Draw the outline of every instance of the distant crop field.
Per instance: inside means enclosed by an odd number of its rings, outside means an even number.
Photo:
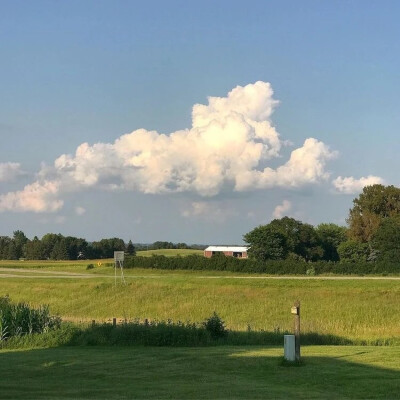
[[[156,250],[150,250],[138,251],[137,254],[139,256],[144,256],[161,255],[169,257],[178,256],[176,255],[184,256],[196,254],[197,255],[202,255],[204,254],[203,250],[187,249],[158,249]]]
[[[25,301],[34,305],[49,304],[52,312],[74,321],[107,320],[113,317],[185,321],[201,322],[215,311],[222,317],[229,329],[242,331],[251,330],[281,331],[292,330],[294,324],[289,308],[297,298],[301,301],[302,313],[301,328],[303,332],[312,332],[366,341],[378,341],[390,343],[400,343],[399,313],[400,295],[400,281],[393,279],[346,279],[342,280],[314,279],[269,278],[265,276],[246,274],[241,275],[224,272],[147,270],[135,269],[125,271],[126,285],[122,285],[118,279],[118,286],[114,287],[114,269],[106,266],[103,259],[103,264],[86,271],[87,262],[54,263],[40,264],[41,268],[35,273],[34,262],[26,264],[29,268],[12,270],[12,264],[0,271],[0,295],[9,295],[13,301]]]

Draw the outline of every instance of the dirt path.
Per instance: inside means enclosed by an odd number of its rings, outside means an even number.
[[[107,275],[80,273],[61,271],[50,271],[34,269],[2,268],[0,268],[0,278],[21,278],[44,279],[77,279],[110,278],[114,279],[114,275]],[[356,276],[245,276],[225,275],[209,276],[205,275],[203,276],[194,276],[191,278],[202,279],[262,279],[277,280],[281,279],[296,280],[400,280],[400,277],[396,276],[360,276],[362,277]],[[167,277],[172,275],[132,275],[126,274],[124,278],[129,279],[142,278],[151,279]]]

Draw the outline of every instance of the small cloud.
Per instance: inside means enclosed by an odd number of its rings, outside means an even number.
[[[370,175],[366,177],[361,177],[360,179],[356,179],[353,177],[343,177],[339,176],[339,177],[332,181],[333,186],[335,187],[338,192],[346,194],[356,194],[362,191],[362,189],[366,186],[377,184],[383,184],[384,180],[380,177]]]
[[[9,182],[14,180],[19,176],[24,174],[22,170],[21,171],[21,167],[20,163],[7,162],[5,163],[0,163],[0,182]]]
[[[285,214],[287,212],[291,210],[292,206],[291,202],[287,200],[283,200],[282,204],[276,206],[272,215],[275,218],[282,218]]]
[[[86,213],[86,209],[80,206],[77,206],[75,209],[75,213],[80,216],[81,216]]]
[[[252,211],[250,211],[247,213],[247,217],[250,218],[255,218],[256,214]]]
[[[225,207],[219,207],[216,203],[200,202],[191,202],[190,207],[182,211],[182,216],[186,218],[200,218],[222,222],[236,213],[233,210]]]
[[[30,211],[39,213],[42,212],[54,212],[60,209],[63,205],[63,201],[56,198],[60,188],[59,182],[55,181],[45,181],[40,183],[36,181],[36,182],[25,186],[23,190],[14,192],[10,192],[0,196],[0,212],[9,211]]]
[[[66,220],[66,217],[64,216],[57,216],[55,219],[55,223],[60,224],[64,224]]]

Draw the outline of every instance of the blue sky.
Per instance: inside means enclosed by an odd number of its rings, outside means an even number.
[[[10,235],[14,229],[23,229],[29,237],[54,231],[94,239],[115,236],[142,242],[164,240],[204,243],[241,243],[242,235],[254,227],[286,214],[313,224],[324,222],[344,223],[352,201],[365,183],[382,182],[399,186],[398,104],[400,53],[399,3],[394,1],[208,1],[198,2],[176,1],[143,2],[127,1],[3,1],[0,17],[0,88],[0,235]],[[237,160],[245,156],[241,153],[204,155],[219,167],[200,173],[200,165],[207,164],[200,150],[192,154],[193,146],[201,150],[208,134],[192,126],[192,107],[196,104],[207,105],[207,117],[219,126],[235,113],[251,120],[244,143],[234,132],[221,145],[226,146],[231,142],[249,145],[253,151],[244,167]],[[256,155],[257,142],[271,150],[271,137],[262,139],[255,134],[253,124],[266,120],[279,136],[280,144],[273,155]],[[265,82],[254,95],[259,104],[273,107],[270,113],[243,111],[241,102],[251,101],[251,97],[241,97],[246,87],[251,91],[256,82]],[[157,132],[156,136],[132,134],[129,154],[114,148],[117,139],[140,129]],[[128,164],[138,147],[149,157],[142,172]],[[193,145],[183,134],[164,143],[162,135],[185,129],[194,134]],[[293,177],[293,163],[287,164],[296,148],[301,159],[295,168],[308,178]],[[208,96],[227,100],[229,105],[213,109]],[[218,188],[204,189],[204,180],[221,180]],[[85,155],[76,157],[76,149],[84,143],[89,143]],[[157,186],[156,170],[170,170]],[[245,172],[251,179],[246,188],[238,183]],[[116,171],[93,177],[90,172],[104,169]],[[313,148],[305,152],[304,142],[314,137]],[[237,87],[239,97],[229,100],[229,93]],[[212,130],[215,140],[222,137],[218,130]],[[68,163],[55,163],[64,154]],[[275,170],[273,181],[265,167]],[[87,164],[90,153],[96,161]]]

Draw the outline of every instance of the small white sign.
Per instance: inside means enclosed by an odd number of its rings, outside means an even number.
[[[114,261],[116,262],[120,261],[124,261],[124,251],[114,251]]]

